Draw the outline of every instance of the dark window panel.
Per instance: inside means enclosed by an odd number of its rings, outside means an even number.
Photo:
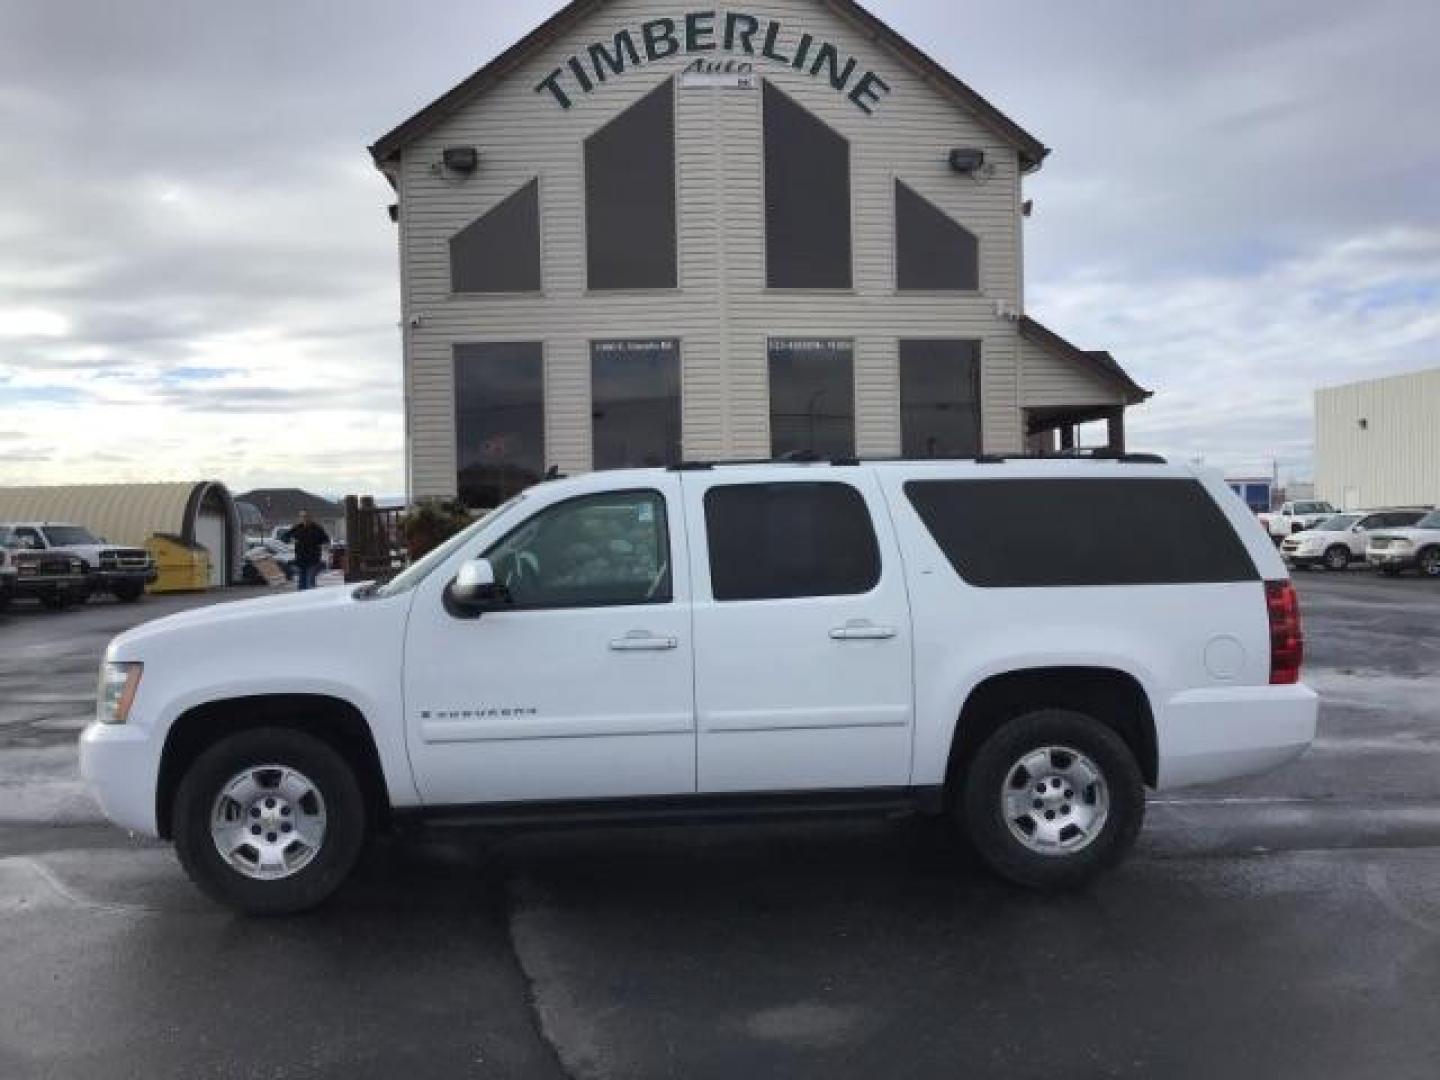
[[[724,486],[710,489],[705,495],[705,513],[713,597],[718,601],[762,600],[835,595],[856,595],[870,592],[880,580],[880,552],[868,509],[858,490],[846,484],[794,482]]]
[[[904,340],[900,344],[902,451],[907,458],[971,457],[981,453],[980,342],[971,340],[943,339],[939,340]]]
[[[976,237],[944,212],[897,179],[895,190],[897,251],[897,285],[900,290],[928,290],[975,291],[979,284],[979,245]]]
[[[676,288],[678,282],[677,265],[674,114],[674,80],[668,80],[585,141],[586,216],[588,287],[593,290]]]
[[[769,343],[771,448],[776,457],[798,453],[812,453],[822,457],[847,457],[855,454],[854,372],[854,345],[848,340],[800,339],[771,339]]]
[[[532,180],[450,239],[451,289],[457,293],[539,292],[541,288],[541,267],[538,180]]]
[[[674,339],[598,341],[591,344],[593,429],[593,462],[596,469],[662,466],[679,462],[681,450],[681,382],[679,341]]]
[[[912,481],[905,483],[906,496],[957,573],[969,584],[980,587],[1050,587],[1242,582],[1258,580],[1257,570],[1234,529],[1201,485],[1191,479],[1146,479],[1008,480],[958,480]]]
[[[772,289],[852,287],[852,257],[849,141],[768,82],[764,83],[764,124],[767,284]]]
[[[544,469],[543,355],[541,343],[475,343],[454,346],[458,489],[460,500],[474,509],[492,508],[541,479]]]

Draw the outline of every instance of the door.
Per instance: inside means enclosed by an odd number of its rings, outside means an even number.
[[[226,543],[227,526],[225,517],[219,514],[201,511],[195,518],[195,542],[207,550],[210,562],[210,575],[209,584],[213,587],[220,587],[227,583],[228,573]]]
[[[542,487],[531,492],[537,507],[486,549],[466,553],[489,557],[513,604],[473,619],[444,603],[453,572],[432,574],[417,592],[407,632],[404,678],[408,744],[418,787],[427,805],[681,794],[695,791],[692,649],[685,540],[675,477],[641,490],[578,495],[546,503]]]
[[[909,784],[913,725],[910,618],[901,564],[878,487],[866,469],[843,470],[843,480],[815,481],[793,469],[686,473],[684,484],[691,548],[696,656],[697,784],[699,792],[785,791],[903,786]]]

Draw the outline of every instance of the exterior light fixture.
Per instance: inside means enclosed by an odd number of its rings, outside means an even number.
[[[962,148],[952,150],[949,156],[949,163],[952,170],[958,173],[969,175],[975,174],[985,164],[985,154],[983,150]]]
[[[478,167],[479,158],[477,149],[473,147],[451,146],[444,149],[442,153],[442,161],[445,168],[450,171],[465,174],[473,173]]]

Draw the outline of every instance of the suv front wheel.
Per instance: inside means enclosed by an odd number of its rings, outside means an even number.
[[[1133,845],[1143,823],[1145,808],[1144,782],[1132,752],[1118,734],[1094,717],[1068,710],[1044,709],[1015,717],[996,730],[975,753],[963,778],[963,827],[983,861],[1000,876],[1016,884],[1035,889],[1076,888],[1120,861]]]
[[[350,765],[329,744],[302,732],[281,728],[260,728],[229,736],[204,751],[186,772],[178,788],[173,809],[174,844],[182,866],[194,882],[213,899],[248,914],[289,914],[317,907],[336,890],[356,863],[366,836],[366,816],[363,796]]]

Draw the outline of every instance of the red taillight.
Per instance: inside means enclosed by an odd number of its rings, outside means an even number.
[[[1265,590],[1271,645],[1270,683],[1274,685],[1294,684],[1299,682],[1304,650],[1301,621],[1297,593],[1289,580],[1265,582]]]

